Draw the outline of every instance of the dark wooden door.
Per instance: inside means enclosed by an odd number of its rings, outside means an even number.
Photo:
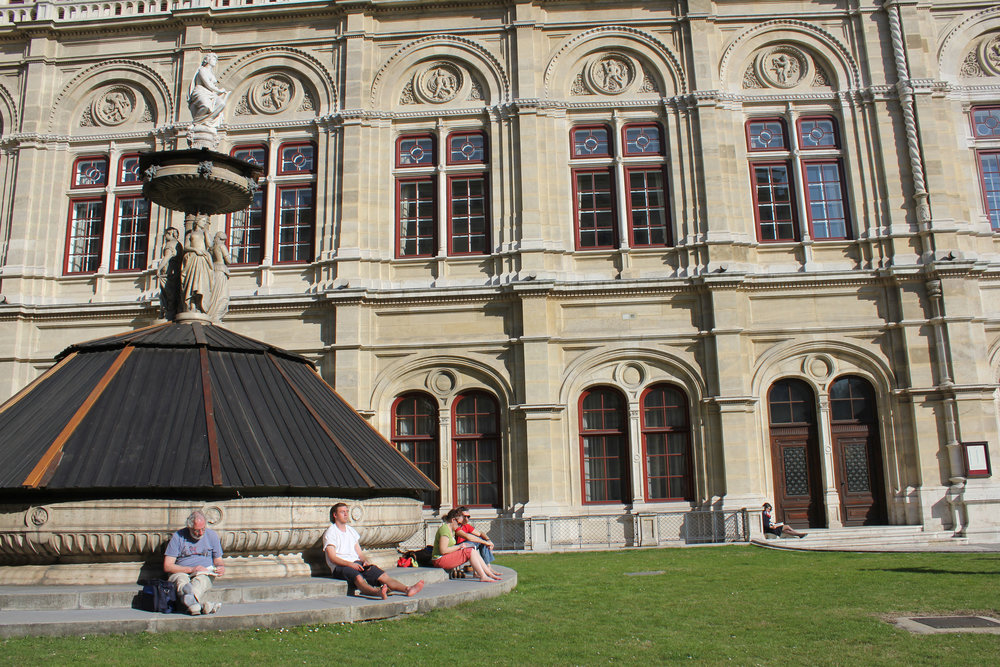
[[[831,426],[836,484],[839,492],[841,515],[844,525],[877,525],[886,523],[887,519],[881,451],[874,389],[869,381],[859,376],[843,376],[832,383],[830,390]]]
[[[774,501],[775,519],[796,528],[822,527],[826,524],[818,448],[813,429],[806,427],[783,427],[771,425],[771,442],[775,495]]]
[[[768,393],[772,470],[775,493],[774,504],[774,518],[795,528],[826,527],[826,517],[821,470],[821,462],[816,427],[815,395],[811,387],[801,380],[785,379],[774,383]]]

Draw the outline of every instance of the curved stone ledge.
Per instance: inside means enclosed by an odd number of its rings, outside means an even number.
[[[330,521],[330,507],[337,502],[348,502],[352,508],[352,523],[360,534],[363,548],[376,552],[388,552],[422,527],[421,502],[410,498],[380,498],[354,502],[335,498],[268,497],[236,499],[205,503],[152,499],[76,501],[34,506],[0,505],[0,564],[14,567],[0,567],[0,583],[14,583],[12,571],[21,565],[122,564],[125,570],[154,567],[172,533],[182,527],[191,510],[200,509],[206,514],[210,526],[219,533],[226,556],[265,564],[268,572],[285,570],[298,575],[311,569],[307,561],[321,561],[320,540]]]

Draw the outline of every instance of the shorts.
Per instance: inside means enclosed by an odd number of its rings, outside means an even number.
[[[433,566],[440,567],[446,569],[451,569],[467,562],[470,558],[473,545],[470,543],[468,547],[464,547],[439,557],[433,560]]]
[[[374,585],[378,583],[378,579],[386,573],[382,569],[374,565],[367,566],[360,572],[350,567],[337,565],[333,569],[333,577],[345,580],[352,583],[358,575],[362,576],[369,585]],[[354,561],[358,564],[362,561]]]

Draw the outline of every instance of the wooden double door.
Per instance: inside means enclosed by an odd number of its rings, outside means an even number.
[[[826,510],[814,391],[803,381],[789,379],[776,382],[769,392],[770,434],[775,495],[774,502],[775,518],[797,528],[826,528]],[[877,424],[874,393],[866,379],[847,375],[831,384],[830,402],[834,485],[838,491],[841,517],[845,525],[883,525],[886,520],[881,448]]]

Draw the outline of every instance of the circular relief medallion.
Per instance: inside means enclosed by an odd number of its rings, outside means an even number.
[[[446,103],[456,98],[462,88],[464,81],[463,73],[457,66],[446,62],[438,62],[428,67],[416,76],[414,89],[420,99],[425,102],[436,103]]]
[[[210,506],[205,509],[204,512],[208,525],[214,525],[222,521],[224,514],[222,508],[215,506]]]
[[[440,395],[446,394],[452,390],[456,383],[455,377],[451,373],[440,371],[431,374],[428,378],[427,383],[427,387],[436,393]]]
[[[626,363],[619,367],[618,372],[619,379],[622,384],[630,388],[634,388],[643,382],[645,375],[645,371],[642,365],[635,363]]]
[[[596,92],[612,95],[617,95],[625,92],[635,80],[637,69],[633,59],[621,53],[608,53],[595,58],[590,64],[586,72],[587,83]]]
[[[834,366],[833,361],[825,356],[817,355],[812,355],[805,358],[803,362],[803,371],[807,373],[812,377],[818,380],[822,380],[830,376]]]
[[[756,69],[759,79],[771,86],[781,88],[791,88],[797,86],[806,78],[809,71],[809,61],[806,55],[798,49],[790,46],[778,46],[758,54],[756,65]]]
[[[988,75],[993,76],[1000,76],[1000,33],[989,39],[985,39],[980,43],[979,52],[979,58],[981,66]]]
[[[29,526],[40,527],[49,521],[49,513],[47,509],[43,507],[37,507],[29,510],[26,523]]]
[[[101,125],[112,126],[121,125],[131,117],[136,107],[136,96],[133,90],[125,86],[114,86],[107,89],[95,98],[92,105],[93,116]]]
[[[253,109],[258,113],[275,114],[285,110],[289,105],[295,93],[295,84],[291,77],[283,74],[272,74],[255,83],[251,89],[248,98]]]
[[[364,514],[363,508],[359,505],[353,505],[350,510],[350,514],[351,520],[355,522],[359,521],[363,518]]]

